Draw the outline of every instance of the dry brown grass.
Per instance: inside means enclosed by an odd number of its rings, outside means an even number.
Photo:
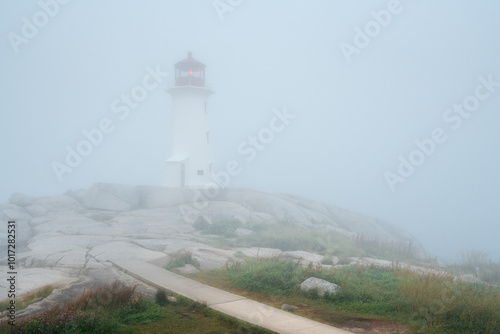
[[[400,290],[414,320],[419,323],[424,333],[440,333],[444,332],[467,333],[497,333],[500,329],[500,290],[483,285],[454,281],[454,276],[447,273],[432,271],[421,273],[407,268],[397,271],[397,275],[401,278]]]
[[[113,308],[125,305],[132,297],[136,289],[137,285],[131,286],[126,286],[124,283],[117,280],[110,285],[98,287],[86,290],[80,296],[76,297],[63,305],[52,308],[49,312],[51,313],[72,312],[89,310],[93,310],[101,308]]]
[[[53,285],[46,285],[23,296],[19,298],[16,302],[16,308],[18,311],[26,308],[30,305],[39,301],[47,297],[51,294],[54,289]],[[0,310],[4,310],[10,305],[10,299],[5,300],[0,302]]]

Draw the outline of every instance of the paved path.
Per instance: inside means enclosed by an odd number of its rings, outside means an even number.
[[[135,260],[114,260],[114,264],[126,271],[126,273],[143,281],[157,288],[162,288],[167,289],[196,301],[205,303],[211,308],[247,322],[281,333],[306,334],[306,333],[323,334],[336,334],[351,333],[346,331],[333,327],[284,311],[275,308],[262,303],[212,287],[203,284],[176,274],[146,262]]]

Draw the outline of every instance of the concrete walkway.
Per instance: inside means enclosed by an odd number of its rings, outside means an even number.
[[[211,308],[239,319],[281,333],[305,334],[307,333],[322,334],[334,334],[351,333],[346,331],[333,327],[251,300],[247,298],[212,287],[203,284],[176,274],[146,262],[133,260],[115,260],[113,263],[124,270],[128,274],[157,288],[162,288],[167,289],[193,300],[207,304]]]

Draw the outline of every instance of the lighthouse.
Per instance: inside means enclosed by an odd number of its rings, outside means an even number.
[[[210,144],[210,136],[207,117],[207,99],[213,92],[205,86],[205,65],[193,58],[190,51],[187,58],[175,64],[175,84],[166,91],[172,96],[171,136],[169,144],[169,157],[166,161],[167,169],[165,185],[169,187],[185,187],[200,188],[211,182],[211,172],[212,166]]]

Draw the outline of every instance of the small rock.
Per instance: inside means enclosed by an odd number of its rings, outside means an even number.
[[[301,283],[301,290],[304,291],[317,290],[319,296],[324,296],[326,292],[331,293],[329,294],[334,294],[340,291],[340,287],[337,285],[333,283],[326,281],[325,280],[313,277],[308,278],[308,279]]]
[[[245,236],[253,234],[254,232],[248,229],[243,228],[239,228],[235,230],[236,235],[241,236]]]
[[[293,312],[295,310],[299,309],[298,307],[291,305],[287,304],[283,304],[281,307],[282,310]]]
[[[178,268],[176,268],[180,273],[185,274],[189,274],[198,273],[200,270],[195,267],[194,266],[190,264],[186,264],[185,266]]]
[[[364,329],[360,328],[349,328],[345,327],[341,329],[354,333],[364,333],[365,331]]]
[[[177,298],[173,296],[168,296],[167,299],[169,302],[175,303],[177,302]]]

